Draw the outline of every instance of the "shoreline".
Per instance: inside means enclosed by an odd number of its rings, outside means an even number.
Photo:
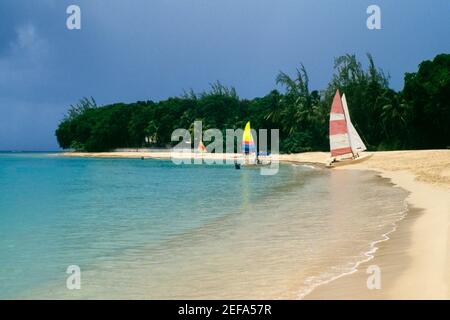
[[[361,264],[354,273],[342,277],[337,280],[316,288],[306,299],[450,299],[450,258],[449,254],[450,244],[450,189],[447,173],[450,166],[450,151],[446,150],[438,151],[400,151],[375,153],[374,158],[365,162],[338,168],[338,170],[372,170],[378,172],[381,177],[390,179],[394,186],[403,188],[411,194],[405,199],[408,206],[408,211],[406,217],[398,222],[395,232],[390,233],[389,241],[378,242],[376,251],[373,258]],[[376,265],[380,267],[381,275],[381,290],[368,290],[366,283],[370,275],[366,271],[370,265]]]
[[[365,162],[334,168],[336,170],[369,170],[378,172],[380,176],[389,179],[393,184],[406,190],[411,194],[405,200],[409,209],[405,217],[396,223],[393,231],[386,233],[371,245],[371,257],[356,264],[356,270],[319,285],[303,297],[307,299],[450,299],[450,150],[423,150],[411,151],[371,152],[373,156]],[[198,158],[198,153],[173,153],[169,152],[152,152],[64,153],[62,156],[104,158],[146,158],[151,159]],[[323,152],[309,152],[300,154],[278,155],[279,162],[287,163],[311,164],[323,168],[330,154]],[[366,283],[369,274],[365,271],[370,264],[380,266],[382,286],[380,290],[368,290]],[[237,154],[200,154],[202,159],[214,159],[219,160],[236,159]]]
[[[366,290],[362,285],[366,282],[366,276],[353,279],[354,275],[362,270],[366,270],[371,261],[377,261],[377,252],[385,245],[384,243],[392,239],[394,233],[398,230],[401,223],[410,216],[411,209],[406,205],[406,199],[405,201],[405,208],[400,218],[392,223],[392,228],[388,231],[382,234],[379,239],[373,241],[369,244],[368,251],[363,253],[364,257],[355,263],[351,270],[336,276],[330,279],[316,285],[306,292],[299,294],[299,299],[313,300],[328,299],[339,299],[337,300],[353,297],[353,299],[371,299],[360,292],[362,287]],[[350,293],[341,291],[345,287]],[[346,281],[342,285],[340,281]],[[379,265],[380,263],[375,263],[375,265]],[[353,286],[353,288],[348,287]]]

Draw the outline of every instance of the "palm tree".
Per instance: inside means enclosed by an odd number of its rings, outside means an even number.
[[[276,110],[272,110],[267,114],[265,118],[282,124],[284,130],[287,134],[291,134],[297,130],[300,125],[305,126],[315,117],[314,113],[318,110],[317,105],[319,100],[319,96],[316,91],[313,95],[309,90],[309,78],[306,70],[303,64],[301,64],[300,68],[296,69],[296,77],[292,78],[287,74],[283,72],[279,73],[276,79],[276,83],[285,87],[286,93],[281,96],[279,106]]]
[[[97,104],[94,98],[92,97],[88,98],[86,97],[81,98],[78,103],[74,105],[71,105],[69,109],[65,118],[65,119],[70,120],[77,118],[78,116],[82,114],[89,109],[96,108],[97,108]]]
[[[409,130],[407,128],[408,106],[404,99],[398,94],[394,95],[396,96],[390,98],[387,104],[383,105],[381,109],[381,114],[380,116],[382,121],[383,129],[385,133],[388,140],[391,139],[390,132],[397,132],[405,130]]]
[[[292,79],[289,75],[281,71],[276,78],[276,83],[283,85],[286,89],[286,93],[296,96],[307,95],[309,94],[309,78],[306,70],[303,64],[301,64],[300,69],[296,68],[296,78]]]

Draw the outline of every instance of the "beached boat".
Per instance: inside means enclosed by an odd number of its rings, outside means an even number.
[[[331,167],[360,162],[365,160],[371,156],[370,154],[360,154],[367,149],[365,145],[351,121],[345,94],[341,97],[338,89],[333,100],[330,115],[329,134],[331,158],[327,166]]]
[[[256,152],[256,148],[251,130],[250,122],[249,120],[246,124],[243,134],[242,142],[242,146],[243,160],[241,164],[243,166],[257,165]]]
[[[207,151],[207,150],[202,140],[200,140],[197,150],[198,152],[202,153],[206,153]]]
[[[242,144],[242,149],[243,157],[242,161],[238,164],[236,164],[236,168],[242,166],[247,167],[266,166],[271,164],[270,153],[266,152],[257,152],[253,136],[251,130],[250,122],[247,122],[243,133]]]

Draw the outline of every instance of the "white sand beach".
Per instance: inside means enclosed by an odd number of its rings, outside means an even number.
[[[410,211],[405,219],[399,222],[396,232],[392,233],[388,241],[380,243],[374,259],[358,267],[358,271],[351,275],[339,279],[314,291],[308,298],[313,299],[450,299],[450,150],[428,150],[418,151],[375,152],[371,158],[362,163],[338,168],[341,170],[353,169],[366,170],[376,170],[384,177],[390,178],[394,184],[409,191],[410,195],[407,199]],[[366,270],[369,265],[377,265],[381,268],[382,286],[381,290],[368,290],[366,285],[367,275]]]
[[[389,235],[389,240],[379,243],[373,259],[358,266],[358,271],[318,287],[305,298],[312,299],[450,299],[450,150],[424,150],[422,151],[408,151],[374,152],[371,158],[361,163],[336,168],[331,170],[374,170],[384,177],[391,179],[392,183],[410,192],[407,202],[410,210],[406,218],[399,222],[395,232]],[[170,152],[137,152],[82,153],[76,152],[64,153],[63,156],[121,158],[152,158],[190,157],[194,155],[184,153],[174,154]],[[330,153],[320,152],[300,153],[302,154],[279,155],[279,160],[285,162],[313,163],[322,166],[327,162]],[[376,265],[380,267],[382,279],[382,289],[368,290],[366,283],[368,275],[366,271],[369,265]],[[204,154],[200,157],[223,159],[224,154]],[[236,155],[231,154],[227,156],[233,159]]]

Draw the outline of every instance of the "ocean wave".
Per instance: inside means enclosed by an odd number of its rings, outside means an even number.
[[[294,167],[302,167],[312,169],[317,169],[314,165],[306,164],[302,164],[292,163],[291,165]]]

